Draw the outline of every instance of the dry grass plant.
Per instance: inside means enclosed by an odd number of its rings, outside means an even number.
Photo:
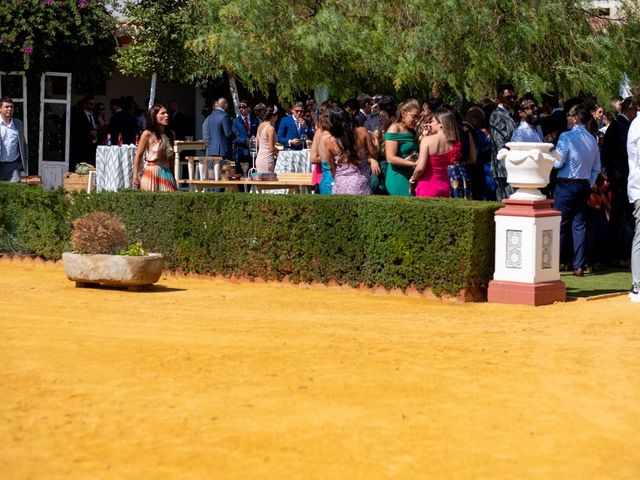
[[[128,248],[128,234],[124,225],[119,218],[111,214],[100,211],[96,211],[83,216],[73,222],[71,238],[71,245],[74,251],[85,254],[107,254],[116,255],[120,250]]]

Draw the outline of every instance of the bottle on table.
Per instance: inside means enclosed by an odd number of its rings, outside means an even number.
[[[105,142],[105,145],[110,146],[112,145],[111,135],[109,134],[107,134]]]

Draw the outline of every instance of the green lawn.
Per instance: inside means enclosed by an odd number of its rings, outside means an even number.
[[[612,293],[629,291],[631,287],[631,274],[629,269],[609,269],[587,274],[583,277],[576,277],[570,272],[561,272],[561,280],[565,283],[567,291],[567,297],[587,297]]]

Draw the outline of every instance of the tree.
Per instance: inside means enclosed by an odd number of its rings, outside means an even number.
[[[81,90],[90,91],[111,74],[112,64],[110,60],[116,50],[116,41],[113,35],[116,25],[116,21],[109,11],[107,1],[91,0],[7,0],[0,3],[0,24],[4,25],[0,36],[0,64],[4,71],[17,70],[24,70],[33,76],[45,71],[57,71],[72,72],[74,85]]]
[[[507,81],[515,84],[518,91],[539,94],[553,91],[569,94],[581,92],[607,96],[614,92],[623,73],[637,74],[639,16],[637,4],[626,1],[622,22],[604,22],[586,0],[444,0],[440,1],[408,0],[179,0],[142,0],[128,5],[133,42],[118,53],[118,64],[123,72],[148,75],[155,70],[167,79],[202,82],[226,73],[233,79],[237,75],[249,89],[267,92],[274,84],[280,99],[289,100],[319,85],[327,86],[334,97],[344,98],[360,91],[396,92],[400,96],[425,96],[450,92],[460,97],[475,98],[493,94],[497,83]]]
[[[199,54],[188,47],[188,43],[195,35],[204,14],[202,1],[194,0],[142,0],[126,2],[124,12],[125,22],[121,25],[120,35],[130,40],[118,50],[115,58],[118,69],[123,73],[139,77],[149,77],[155,72],[165,81],[202,84],[211,79],[219,77],[222,73],[216,61],[212,62],[210,56]]]
[[[618,27],[594,29],[597,12],[587,9],[587,2],[578,0],[537,0],[517,2],[509,0],[447,0],[438,2],[377,0],[327,0],[322,2],[306,0],[203,0],[207,14],[198,30],[204,33],[193,43],[214,57],[227,69],[234,72],[250,87],[264,89],[271,83],[276,83],[279,95],[288,98],[319,84],[328,86],[334,95],[343,96],[362,90],[396,91],[405,94],[425,95],[450,89],[460,95],[475,97],[492,93],[498,81],[512,81],[519,90],[539,94],[550,91],[575,92],[582,91],[606,95],[616,90],[620,76],[632,65],[629,57],[619,55],[620,50],[632,50],[637,39],[630,35],[629,25],[637,25],[637,17],[631,17]]]

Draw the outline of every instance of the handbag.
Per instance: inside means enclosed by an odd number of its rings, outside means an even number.
[[[466,167],[462,162],[456,162],[447,166],[447,170],[449,178],[450,190],[450,198],[460,198],[468,200],[472,199],[472,193],[470,177]]]

